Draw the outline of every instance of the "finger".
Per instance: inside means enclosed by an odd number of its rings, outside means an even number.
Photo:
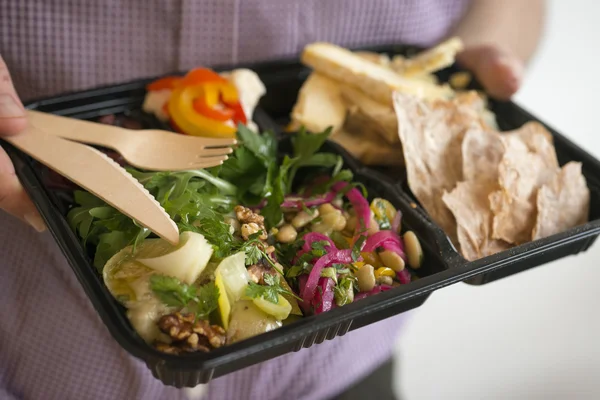
[[[471,49],[468,49],[459,55],[458,60],[465,67],[473,72],[488,94],[492,97],[501,100],[508,100],[517,92],[521,85],[524,73],[524,65],[518,58],[500,50],[493,46],[482,46]]]
[[[15,134],[25,129],[27,122],[25,116],[25,110],[22,104],[19,100],[14,87],[6,64],[0,56],[0,135],[6,135]]]
[[[38,211],[35,207],[17,178],[12,162],[4,150],[0,146],[0,208],[13,215],[21,219],[30,225],[39,232],[45,231],[45,225]]]

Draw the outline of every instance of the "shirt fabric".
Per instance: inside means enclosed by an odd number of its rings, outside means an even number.
[[[25,100],[207,65],[226,64],[274,59],[296,55],[311,41],[327,41],[349,47],[387,43],[401,43],[428,46],[442,39],[461,16],[469,2],[465,0],[177,0],[101,0],[85,2],[81,0],[8,0],[0,2],[0,53],[9,67],[19,95]],[[50,234],[38,234],[28,227],[0,210],[0,399],[95,399],[189,399],[195,392],[165,386],[153,377],[143,362],[131,356],[114,341],[98,316]],[[405,318],[398,316],[349,333],[344,336],[213,380],[207,386],[202,399],[325,399],[335,395],[359,380],[391,356],[396,336]]]

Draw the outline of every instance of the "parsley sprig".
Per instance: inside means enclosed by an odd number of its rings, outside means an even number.
[[[195,315],[196,319],[207,319],[212,312],[217,309],[218,305],[219,291],[218,287],[212,282],[206,284],[201,286],[185,284],[176,278],[162,275],[152,275],[150,278],[150,288],[165,305],[172,307],[184,308]]]
[[[266,274],[262,277],[266,285],[261,285],[251,282],[246,289],[245,295],[251,298],[257,298],[261,297],[270,302],[275,304],[279,303],[278,294],[288,295],[293,297],[300,301],[303,301],[296,294],[282,287],[280,283],[280,274]]]

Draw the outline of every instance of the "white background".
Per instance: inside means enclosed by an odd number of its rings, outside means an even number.
[[[600,268],[597,261],[600,255],[600,240],[588,252],[561,260],[481,287],[474,287],[461,283],[434,293],[426,303],[414,313],[411,321],[399,340],[398,353],[400,368],[396,375],[397,388],[405,400],[436,399],[452,400],[487,399],[600,399]],[[537,54],[530,66],[525,83],[515,101],[596,156],[600,157],[599,99],[600,85],[600,2],[591,0],[549,1],[548,19],[545,36]]]

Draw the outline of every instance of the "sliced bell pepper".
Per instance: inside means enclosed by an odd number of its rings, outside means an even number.
[[[173,92],[169,101],[169,113],[174,122],[184,133],[195,136],[221,137],[234,138],[236,133],[236,127],[210,118],[200,114],[194,109],[194,99],[203,97],[206,90],[203,85],[188,86],[186,85],[179,85]]]
[[[211,106],[207,104],[206,99],[202,98],[195,99],[193,104],[194,108],[198,113],[203,115],[209,118],[219,121],[226,121],[231,120],[234,116],[234,110],[228,108],[218,109]]]
[[[188,72],[183,79],[183,85],[188,86],[196,85],[209,82],[228,82],[227,80],[215,72],[207,68],[197,68]]]

